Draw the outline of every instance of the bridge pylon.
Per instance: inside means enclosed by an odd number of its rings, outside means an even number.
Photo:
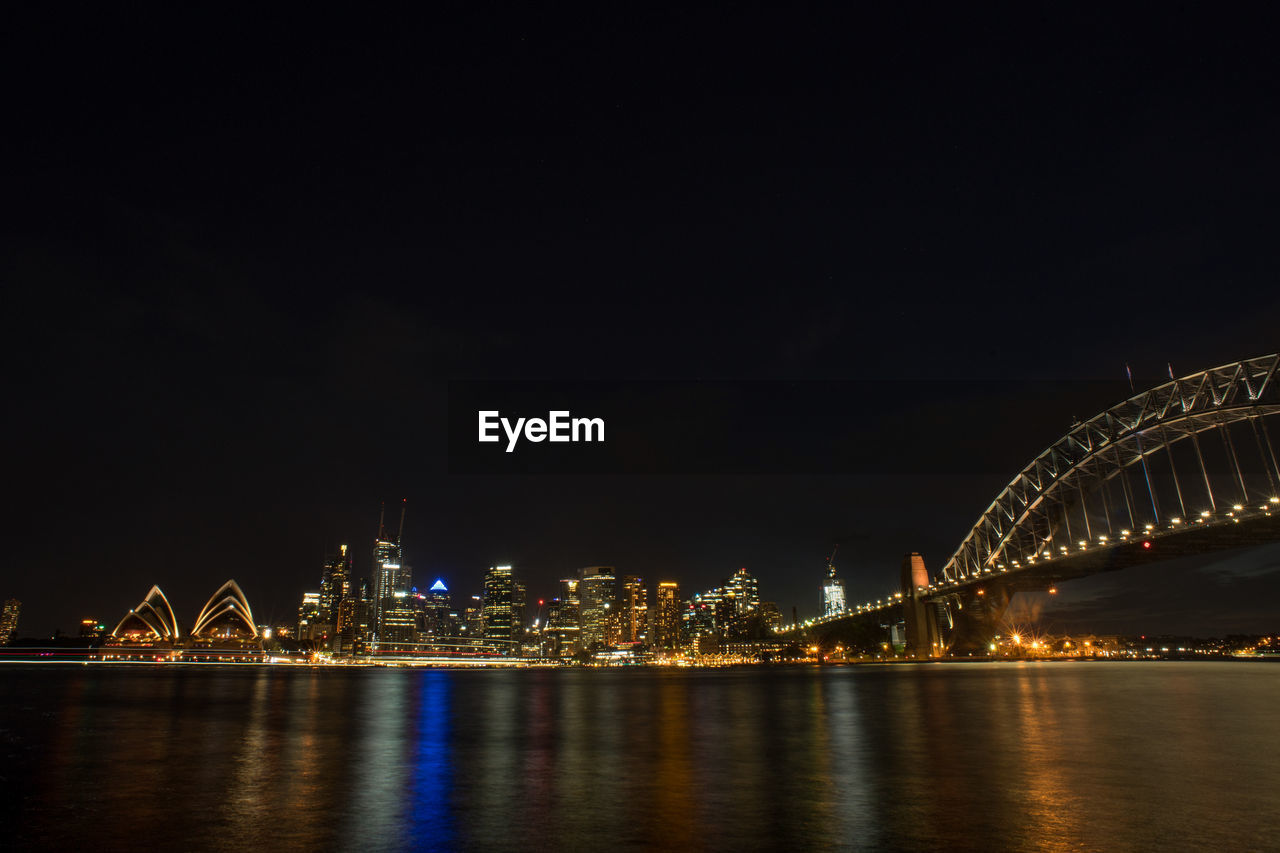
[[[904,615],[905,639],[904,654],[909,658],[925,659],[939,657],[945,652],[934,605],[925,598],[930,582],[922,554],[912,552],[904,556],[901,567],[901,579]]]

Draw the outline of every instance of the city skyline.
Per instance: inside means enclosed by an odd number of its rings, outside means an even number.
[[[318,590],[314,592],[316,600],[310,604],[318,612],[323,613],[324,620],[332,623],[338,620],[335,604],[358,584],[362,599],[367,591],[369,614],[360,617],[373,626],[373,639],[384,637],[407,642],[410,615],[400,601],[416,587],[412,564],[404,555],[402,548],[408,499],[404,498],[400,503],[399,524],[393,536],[386,522],[386,502],[382,501],[377,534],[374,539],[371,558],[363,571],[360,562],[355,555],[359,549],[349,549],[345,542],[336,551],[330,546],[326,546]],[[856,555],[862,541],[870,538],[865,534],[851,534],[837,539],[827,560],[825,574],[820,584],[816,612],[810,609],[810,605],[799,599],[781,603],[781,609],[797,615],[801,620],[812,615],[821,616],[839,612],[846,607],[853,609],[858,603],[858,599],[845,593],[845,577],[837,576],[834,562],[841,544],[852,545]],[[1246,551],[1244,555],[1245,569],[1235,572],[1229,569],[1215,572],[1218,586],[1229,585],[1236,573],[1250,583],[1280,583],[1280,555],[1275,548],[1262,547]],[[1213,615],[1218,621],[1214,628],[1204,629],[1205,622],[1195,623],[1196,614],[1190,611],[1185,615],[1191,619],[1190,628],[1199,633],[1220,634],[1251,630],[1267,630],[1269,626],[1259,623],[1259,613],[1241,613],[1237,623],[1220,611]],[[1253,471],[1248,476],[1259,478],[1254,485],[1255,493],[1259,487],[1268,495],[1275,490],[1275,460],[1269,456],[1270,437],[1263,445],[1263,432],[1255,425],[1253,439],[1261,456],[1254,461],[1262,465],[1261,473]],[[521,575],[533,578],[534,584],[549,588],[547,577],[559,577],[563,572],[562,567],[554,566],[548,572],[544,566],[541,572],[522,567]],[[1218,567],[1223,561],[1219,558],[1207,554],[1198,560],[1181,560],[1183,567],[1190,567],[1193,572]],[[861,577],[854,573],[854,581],[869,591],[862,601],[872,601],[882,596],[889,587],[881,581],[879,590],[869,588],[872,582],[865,573]],[[1223,451],[1229,451],[1229,455],[1221,457],[1218,464],[1229,464],[1232,459],[1239,468],[1239,461],[1228,436],[1223,435]],[[923,565],[921,577],[939,579],[936,567],[930,568],[919,552],[912,552]],[[1089,584],[1075,581],[1076,601],[1090,597]],[[1268,372],[1267,366],[1274,361],[1274,355],[1249,362],[1262,367],[1249,368],[1262,370],[1261,377]],[[793,594],[797,587],[795,580],[802,573],[784,566],[780,572],[789,575],[792,581],[789,591]],[[447,574],[453,577],[466,577],[465,571],[460,573],[438,567],[433,574],[437,577]],[[1132,633],[1153,628],[1149,624],[1139,625],[1132,622],[1127,626]],[[277,599],[269,603],[270,621],[281,605]],[[1177,488],[1176,496],[1178,503],[1184,503],[1176,475],[1171,482]],[[755,480],[773,485],[781,481],[777,476]],[[339,584],[343,591],[341,596],[335,597],[333,583]],[[1158,502],[1153,494],[1150,499],[1152,507],[1158,512]],[[1043,602],[1035,609],[1047,611],[1054,610]],[[1207,500],[1211,504],[1214,499],[1211,487],[1207,493]],[[699,573],[703,577],[708,576],[708,568],[704,565]],[[1163,582],[1161,589],[1168,589],[1177,585]],[[1113,582],[1108,586],[1123,588],[1126,584]],[[1172,613],[1165,612],[1165,616],[1178,617],[1176,607]],[[898,485],[912,477],[897,477]],[[1084,630],[1079,622],[1074,622],[1074,630]],[[1230,366],[1223,367],[1225,378],[1230,372]],[[1203,472],[1206,487],[1208,487],[1208,472]],[[1167,383],[1163,388],[1176,387],[1177,383]],[[1108,618],[1115,619],[1118,615],[1113,611]],[[1195,448],[1198,457],[1201,452],[1198,443]],[[685,484],[690,478],[676,478]],[[38,613],[42,602],[36,598]],[[286,603],[284,610],[287,615],[290,609]],[[647,478],[650,484],[659,478]],[[1074,618],[1088,618],[1086,613]],[[1185,624],[1176,627],[1180,629],[1190,627]],[[1199,464],[1203,468],[1205,463],[1202,457]],[[1188,379],[1194,385],[1199,379]],[[1273,494],[1270,499],[1273,503],[1277,498]],[[320,599],[328,603],[321,607]],[[1130,507],[1129,512],[1131,518],[1134,510]],[[1173,492],[1164,499],[1172,499]],[[849,554],[850,548],[846,547],[845,555]],[[1174,459],[1170,449],[1170,462]],[[1094,604],[1104,603],[1096,600],[1096,593]],[[1094,591],[1100,587],[1095,582]],[[1240,480],[1240,489],[1245,486]],[[1124,594],[1111,597],[1121,598]],[[1170,376],[1174,374],[1169,366]],[[1072,613],[1067,607],[1066,614]],[[1063,601],[1070,600],[1068,595]],[[1163,628],[1171,627],[1166,623]]]
[[[1011,616],[1028,625],[1061,632],[1121,635],[1172,634],[1202,637],[1268,633],[1273,617],[1265,602],[1267,576],[1280,559],[1280,544],[1232,550],[1223,556],[1203,555],[1184,557],[1116,575],[1081,578],[1053,590],[1056,600],[1042,594],[1023,592],[1011,610]],[[358,572],[351,547],[343,543],[335,552],[326,551],[315,590],[299,589],[302,605],[295,616],[286,606],[284,616],[260,619],[258,627],[295,626],[310,602],[320,621],[338,621],[337,605],[349,594],[359,599],[361,586],[368,596],[370,630],[380,622],[372,603],[378,600],[377,585]],[[416,579],[396,542],[385,539],[380,532],[374,541],[369,573],[376,576],[379,557],[396,559],[390,566],[405,592],[417,593],[420,598],[437,591],[449,597],[459,585],[455,575],[428,572]],[[681,590],[680,582],[657,576],[649,580],[616,572],[615,567],[587,566],[570,571],[577,576],[576,584],[595,575],[609,582],[609,599],[601,598],[597,605],[614,600],[629,580],[639,582],[644,606],[651,608],[655,620],[661,612],[660,591],[663,586]],[[801,621],[811,616],[832,616],[845,608],[842,597],[838,609],[830,599],[833,580],[842,593],[842,580],[836,568],[836,547],[821,573],[819,592],[822,602],[810,613],[797,609]],[[1131,620],[1133,590],[1156,591],[1158,618],[1136,626]],[[529,604],[530,595],[540,608],[544,601],[562,601],[543,589],[528,593],[523,582],[516,580],[521,610]],[[1198,595],[1201,606],[1198,611],[1169,611],[1171,593]],[[673,599],[682,617],[690,604],[696,608],[704,593],[685,584],[690,597]],[[322,607],[334,577],[348,591]],[[1253,588],[1254,606],[1241,608],[1237,600],[1240,588]],[[1194,626],[1207,613],[1220,620],[1216,629],[1206,630]],[[384,646],[410,642],[413,634],[402,636],[385,633]],[[736,576],[748,572],[745,566],[721,577],[722,587],[732,587]],[[779,625],[792,625],[790,607],[779,606]],[[181,633],[181,620],[175,620],[171,604],[163,600],[176,635]],[[11,597],[6,603],[6,614],[17,611],[24,603]],[[484,590],[494,565],[483,571],[476,589]],[[514,632],[523,617],[508,616],[506,632]],[[511,565],[499,565],[509,578],[524,575]],[[153,595],[165,596],[155,584],[143,602],[144,607]],[[198,624],[214,601],[210,598],[194,621]],[[71,625],[87,624],[105,615],[76,619]],[[470,595],[478,604],[487,601],[485,595]],[[851,610],[864,603],[850,600],[846,606]],[[652,623],[645,641],[654,644]],[[17,635],[24,637],[48,636],[50,632]],[[113,624],[114,615],[105,613],[107,624]],[[924,566],[919,554],[915,555],[916,566]],[[132,607],[119,624],[129,620]],[[524,617],[523,628],[529,628],[529,619]],[[465,600],[469,587],[460,594]]]

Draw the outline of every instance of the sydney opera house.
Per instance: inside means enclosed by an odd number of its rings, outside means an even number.
[[[184,634],[171,605],[159,586],[153,585],[141,602],[124,616],[111,633],[102,650],[102,658],[108,660],[150,660],[173,659],[205,661],[240,661],[260,658],[263,650],[261,635],[256,625],[247,599],[235,580],[228,580],[208,599],[195,618],[189,633]]]

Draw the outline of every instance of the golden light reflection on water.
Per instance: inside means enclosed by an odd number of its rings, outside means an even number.
[[[593,848],[761,849],[782,846],[1055,850],[1207,846],[1263,849],[1280,834],[1279,780],[1271,715],[1280,700],[1280,668],[1262,665],[1023,663],[694,672],[309,670],[231,669],[21,672],[0,683],[0,729],[10,749],[8,771],[27,781],[4,815],[16,838],[38,848],[125,847],[145,825],[156,847],[320,849]]]
[[[695,836],[694,816],[696,792],[693,784],[687,683],[677,678],[664,678],[655,687],[657,693],[656,732],[657,745],[654,778],[655,820],[651,836],[654,846],[663,849],[678,849],[687,845]]]

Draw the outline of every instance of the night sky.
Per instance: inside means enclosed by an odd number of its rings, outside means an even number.
[[[1135,10],[1044,3],[983,12],[943,7],[840,14],[777,8],[560,10],[432,4],[433,17],[365,20],[231,16],[9,20],[2,40],[5,86],[3,253],[7,551],[0,595],[23,600],[22,635],[69,631],[85,616],[113,623],[159,582],[185,625],[226,577],[240,581],[261,621],[292,620],[303,591],[317,589],[324,549],[348,542],[365,575],[381,503],[409,502],[403,547],[420,586],[442,576],[459,598],[478,593],[485,565],[513,562],[536,600],[577,567],[603,564],[696,592],[746,565],[785,612],[815,613],[826,554],[842,539],[837,564],[856,601],[891,589],[902,553],[918,549],[936,571],[1000,487],[1071,424],[1121,400],[1126,362],[1139,385],[1280,349],[1279,122],[1272,21],[1204,6]],[[698,449],[675,449],[654,474],[450,473],[448,383],[475,381],[780,380],[849,388],[770,415],[768,437],[728,437],[748,472],[698,470]],[[1275,631],[1274,608],[1229,606],[1280,595],[1280,552],[1274,548],[1173,567],[1157,602],[1143,594],[1146,569],[1082,582],[1048,619],[1081,630]],[[755,471],[753,461],[813,446],[794,474]],[[835,434],[863,452],[822,464]],[[700,421],[697,401],[671,415]]]

